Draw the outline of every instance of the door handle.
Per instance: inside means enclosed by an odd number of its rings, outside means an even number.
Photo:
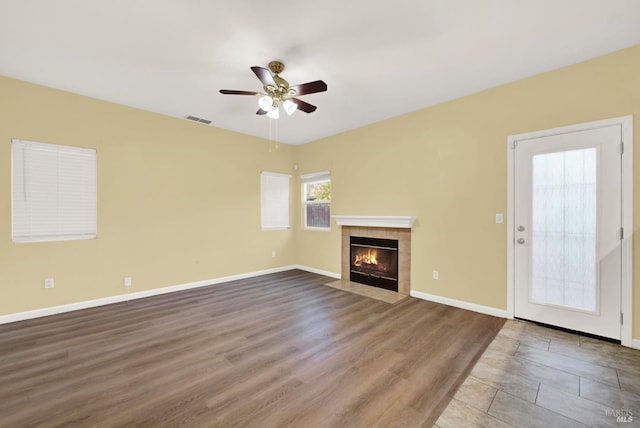
[[[515,241],[519,244],[521,244],[521,245],[525,243],[525,239],[524,238],[520,238]]]
[[[523,232],[525,229],[525,227],[521,225],[520,226],[519,225],[517,229],[519,232]]]

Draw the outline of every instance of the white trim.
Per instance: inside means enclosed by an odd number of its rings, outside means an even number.
[[[514,319],[514,310],[515,262],[515,256],[514,245],[515,241],[514,232],[514,224],[513,219],[515,211],[515,204],[514,197],[515,191],[514,186],[515,168],[514,164],[515,160],[515,148],[516,142],[515,138],[508,137],[507,150],[507,170],[508,174],[507,181],[507,288],[506,292],[507,304],[507,309],[506,311],[508,319]]]
[[[274,177],[288,178],[290,179],[292,178],[292,174],[273,172],[265,171],[261,171],[261,175],[269,176]]]
[[[509,136],[507,143],[507,168],[508,172],[507,185],[507,318],[514,319],[514,288],[515,284],[514,271],[514,227],[513,218],[515,210],[514,205],[514,151],[515,145],[519,141],[610,126],[621,125],[621,137],[624,142],[624,155],[622,159],[622,225],[626,235],[621,244],[622,258],[621,293],[621,311],[624,317],[624,323],[621,329],[621,345],[629,347],[636,347],[638,341],[633,339],[632,327],[633,301],[632,295],[633,285],[632,279],[633,261],[632,246],[633,228],[633,115],[619,117],[533,132]]]
[[[632,241],[633,235],[633,185],[634,181],[633,176],[633,117],[632,115],[619,118],[622,126],[622,133],[621,137],[624,144],[624,152],[622,158],[622,224],[625,236],[621,244],[621,311],[624,317],[624,323],[621,328],[621,345],[634,347],[633,334],[633,280],[632,276],[633,270],[633,245]]]
[[[410,295],[417,298],[442,304],[476,312],[501,318],[507,318],[507,311],[500,309],[494,308],[458,300],[435,295],[430,294],[413,290],[411,290]]]
[[[321,172],[302,174],[300,175],[300,179],[302,184],[309,183],[313,182],[328,181],[331,179],[330,175],[330,171],[323,171]]]
[[[413,216],[332,216],[336,224],[342,226],[378,227],[405,228],[412,228],[417,217]]]
[[[299,267],[292,265],[247,273],[188,283],[131,293],[113,296],[92,300],[39,309],[5,315],[0,315],[0,324],[15,322],[52,315],[116,303],[170,293],[238,280],[251,278],[263,275],[296,269],[307,270]]]
[[[341,279],[341,274],[323,270],[305,266],[299,265],[294,265],[290,268],[295,269],[297,269],[312,273],[313,273],[329,277],[337,279]]]
[[[320,232],[330,232],[332,228],[328,227],[304,227],[303,231],[310,231],[315,232],[313,231]]]
[[[636,349],[640,349],[640,339],[633,339],[631,345],[631,347]]]

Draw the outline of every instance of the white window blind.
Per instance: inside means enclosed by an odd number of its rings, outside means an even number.
[[[12,236],[14,242],[27,242],[84,239],[96,238],[97,233],[97,197],[96,150],[83,148],[18,140],[14,139],[12,143]]]
[[[290,199],[290,175],[268,172],[261,172],[261,228],[267,230],[272,229],[285,229],[290,227],[290,209],[289,205]]]

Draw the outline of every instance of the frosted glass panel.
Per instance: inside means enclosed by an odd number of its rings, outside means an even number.
[[[531,282],[530,298],[534,302],[565,306],[594,312],[597,307],[596,298],[596,148],[585,149],[543,154],[533,156],[532,173],[532,203]]]

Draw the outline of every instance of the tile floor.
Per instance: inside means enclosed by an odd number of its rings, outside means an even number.
[[[640,351],[601,341],[538,326],[527,322],[509,320],[482,356],[436,423],[435,427],[543,427],[547,428],[566,427],[640,427]]]

